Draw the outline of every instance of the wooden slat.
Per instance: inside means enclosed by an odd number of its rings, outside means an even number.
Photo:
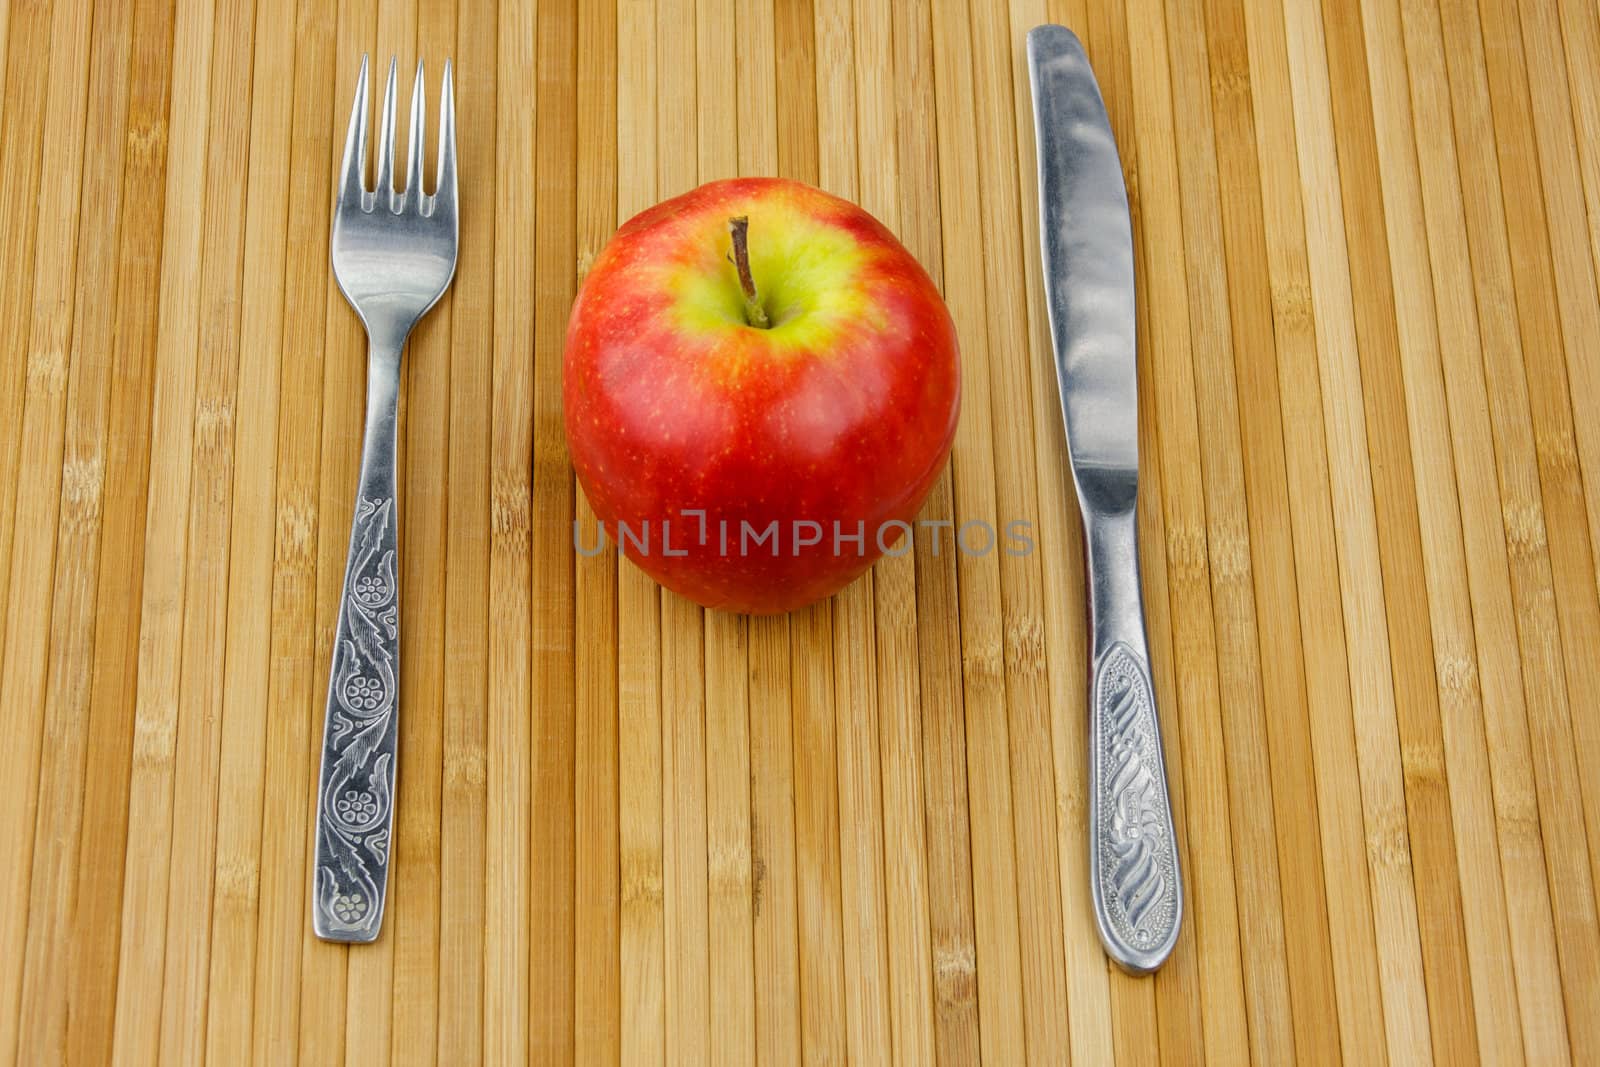
[[[881,837],[870,827],[862,835],[883,853],[864,868],[883,881],[881,902],[884,944],[880,973],[887,1004],[889,1042],[860,1052],[902,1064],[932,1064],[935,1055],[932,1008],[932,966],[928,911],[928,873],[924,815],[915,586],[914,537],[908,537],[872,569],[875,647],[869,649],[875,677],[877,767],[869,771],[880,795],[857,805],[852,797],[845,802],[867,819],[882,820]],[[900,231],[902,180],[897,140],[896,85],[892,66],[883,62],[893,47],[893,5],[883,0],[857,0],[853,14],[858,202],[893,231]],[[871,945],[875,931],[846,929],[847,939]],[[852,879],[856,893],[871,894],[875,891]],[[849,734],[860,730],[852,713]],[[869,908],[856,912],[865,920]]]
[[[1495,826],[1484,741],[1460,518],[1451,449],[1438,445],[1432,427],[1448,425],[1431,286],[1394,286],[1398,339],[1417,499],[1442,722],[1442,749],[1419,761],[1412,779],[1447,774],[1460,872],[1461,898],[1479,1050],[1494,1062],[1521,1063],[1523,1051],[1502,884],[1499,877]],[[1396,277],[1424,277],[1429,271],[1419,177],[1411,141],[1412,115],[1406,89],[1398,76],[1405,68],[1398,4],[1371,1],[1363,6],[1368,64],[1392,274]],[[1436,781],[1417,781],[1407,791],[1439,789]]]
[[[1431,1057],[1416,898],[1405,827],[1404,796],[1389,640],[1381,603],[1383,598],[1370,460],[1366,450],[1350,280],[1322,20],[1301,5],[1286,5],[1286,28],[1297,154],[1306,210],[1306,239],[1336,539],[1341,566],[1339,574],[1370,887],[1390,1063],[1410,1062]]]
[[[941,201],[944,265],[943,290],[962,340],[962,414],[951,459],[954,488],[954,530],[934,531],[944,550],[958,555],[962,688],[965,722],[976,954],[983,977],[977,988],[981,1055],[995,1062],[1025,1062],[1026,1048],[1014,840],[999,568],[995,557],[958,554],[955,535],[966,523],[997,515],[990,394],[991,359],[984,328],[987,310],[983,272],[982,223],[976,194],[980,179],[974,154],[959,151],[939,153],[940,188],[967,191]],[[966,5],[936,0],[933,6],[934,74],[938,136],[945,142],[971,145],[978,137]]]
[[[1206,533],[1216,637],[1222,728],[1228,755],[1228,781],[1244,975],[1252,1058],[1257,1063],[1287,1062],[1295,1057],[1286,960],[1270,947],[1285,936],[1277,856],[1272,837],[1277,804],[1267,760],[1260,653],[1252,637],[1258,623],[1251,594],[1255,568],[1246,502],[1235,371],[1229,351],[1252,346],[1246,332],[1260,323],[1235,320],[1239,310],[1259,312],[1259,307],[1236,308],[1230,298],[1246,281],[1247,261],[1237,213],[1250,211],[1248,187],[1223,201],[1220,186],[1249,176],[1224,172],[1213,115],[1219,100],[1244,73],[1211,59],[1200,13],[1191,4],[1167,4],[1180,189],[1182,195],[1195,386],[1206,509]],[[1220,261],[1232,268],[1224,272],[1202,268]]]
[[[451,294],[450,397],[446,523],[445,637],[440,842],[440,948],[438,1052],[441,1064],[458,1057],[470,1063],[482,1059],[488,1042],[485,992],[487,821],[489,611],[492,532],[491,473],[495,250],[498,246],[492,206],[499,202],[495,136],[497,129],[497,5],[489,0],[470,0],[459,5],[453,59],[457,107],[461,228],[455,286]]]
[[[666,590],[661,593],[661,748],[663,875],[665,946],[665,1054],[668,1062],[707,1062],[710,1046],[708,883],[706,842],[705,627],[703,608]],[[697,21],[696,0],[658,0],[655,43],[656,193],[661,200],[687,192],[698,183]]]
[[[638,569],[619,561],[618,592],[618,651],[619,782],[627,784],[620,798],[620,928],[622,1059],[625,1064],[665,1063],[665,940],[663,904],[662,652],[660,592]],[[617,219],[623,222],[656,201],[657,155],[655,0],[618,0]]]
[[[1413,469],[1405,437],[1405,398],[1401,395],[1393,290],[1383,282],[1388,253],[1363,44],[1355,21],[1325,12],[1336,146],[1339,156],[1361,383],[1393,671],[1395,703],[1413,864],[1424,874],[1415,883],[1434,1053],[1449,1063],[1478,1056],[1467,975],[1457,861],[1450,836],[1451,808],[1444,775],[1437,691],[1429,666],[1434,654],[1427,618]]]
[[[90,355],[110,347],[114,322],[118,267],[129,90],[132,10],[125,5],[96,19],[90,41],[91,54],[76,259],[76,293],[71,308],[70,347],[64,363],[65,402],[51,599],[35,623],[14,633],[10,646],[49,648],[45,668],[34,838],[22,991],[20,1062],[61,1060],[65,1052],[69,994],[68,953],[76,904],[74,871],[83,822],[95,603],[98,582],[105,485],[106,424],[111,365]],[[26,659],[14,667],[26,674]]]
[[[484,926],[496,934],[486,938],[484,1019],[486,1058],[500,1062],[524,1062],[532,1041],[527,1012],[531,948],[529,898],[532,779],[531,519],[532,409],[535,398],[531,293],[534,282],[535,199],[525,180],[534,168],[535,81],[527,76],[535,61],[535,13],[531,4],[501,11],[497,31],[495,258],[490,506],[488,787],[486,836],[487,894]]]
[[[753,878],[751,836],[748,619],[722,612],[705,614],[705,752],[708,973],[708,1039],[710,1062],[733,1065],[755,1062]],[[729,0],[697,0],[695,45],[697,142],[697,170],[701,182],[733,177],[739,172],[740,53],[736,23],[739,5]]]
[[[1482,340],[1481,363],[1497,460],[1502,528],[1523,671],[1540,828],[1546,844],[1546,872],[1566,1002],[1568,1032],[1574,1046],[1591,1045],[1595,977],[1589,964],[1596,954],[1585,948],[1596,937],[1594,886],[1583,854],[1569,844],[1584,836],[1581,813],[1571,801],[1579,787],[1569,725],[1568,687],[1560,649],[1557,617],[1525,369],[1522,363],[1501,179],[1492,144],[1492,117],[1481,27],[1475,9],[1453,3],[1442,8],[1441,31],[1452,113],[1458,130],[1456,147],[1465,227]]]
[[[1039,514],[1032,418],[1007,416],[1030,411],[1032,368],[1046,357],[1010,340],[1025,332],[1026,297],[1015,281],[1033,248],[1012,243],[983,257],[995,454],[995,507],[992,538],[977,528],[973,546],[992,540],[986,554],[998,559],[1002,602],[1002,643],[1009,736],[1017,905],[1023,984],[1023,1007],[1030,1063],[1057,1063],[1068,1057],[1065,968],[1057,946],[1064,934],[1054,803],[1055,788],[1044,639],[1043,573],[1038,554],[1021,552],[1009,526],[1020,517]],[[1018,190],[1012,172],[1016,161],[1014,106],[1008,73],[1008,19],[999,4],[975,4],[970,7],[973,47],[973,75],[984,232],[1000,233],[1019,215]]]
[[[787,616],[752,618],[748,623],[749,780],[754,1031],[757,1063],[800,1063],[799,963],[796,924],[792,711],[789,695],[789,629]],[[780,168],[775,7],[771,0],[745,0],[737,5],[735,23],[738,172],[742,176],[775,174]]]
[[[1229,833],[1229,802],[1223,768],[1215,634],[1213,630],[1194,368],[1186,356],[1191,336],[1180,250],[1186,246],[1179,206],[1179,170],[1176,148],[1165,136],[1173,121],[1174,96],[1166,58],[1171,32],[1160,4],[1146,2],[1131,8],[1128,16],[1142,231],[1146,244],[1172,251],[1147,258],[1146,299],[1172,312],[1154,319],[1148,354],[1157,386],[1154,401],[1161,432],[1163,494],[1173,654],[1176,665],[1183,806],[1175,813],[1188,844],[1186,921],[1194,927],[1206,1059],[1220,1063],[1246,1046],[1246,1022],[1235,885]]]
[[[1557,963],[1551,905],[1528,736],[1522,662],[1518,659],[1517,620],[1507,582],[1508,565],[1493,439],[1481,360],[1481,335],[1474,291],[1455,142],[1450,129],[1436,122],[1416,126],[1416,140],[1452,443],[1459,484],[1463,535],[1477,643],[1480,699],[1492,779],[1492,792],[1524,1048],[1529,1061],[1559,1063],[1570,1059]],[[1448,110],[1449,92],[1438,12],[1404,8],[1404,34],[1414,115]]]
[[[4,84],[0,89],[13,108],[0,140],[0,165],[3,169],[2,203],[14,227],[4,247],[3,279],[0,283],[0,344],[6,352],[21,353],[28,342],[36,249],[33,241],[41,217],[37,208],[42,159],[46,101],[52,52],[49,45],[54,9],[39,4],[21,9],[21,18],[11,19],[8,4],[6,19],[8,48]],[[18,497],[19,455],[28,369],[27,359],[12,358],[5,361],[0,397],[4,404],[0,444],[0,500],[7,504],[0,508],[0,595],[8,595],[17,505],[24,502]],[[6,619],[0,614],[0,643],[4,640]]]
[[[346,960],[345,1049],[361,1049],[380,1061],[392,1059],[394,1051],[393,1010],[385,1010],[393,999],[396,938],[386,938],[372,952],[358,954]],[[408,100],[406,73],[411,72],[416,49],[418,3],[414,0],[375,0],[375,32],[361,45],[373,58],[372,130],[368,142],[375,146],[376,123],[382,101],[389,60],[396,61],[398,73],[397,102]],[[352,344],[350,360],[355,377],[341,391],[336,403],[352,405],[353,436],[348,444],[334,446],[345,462],[336,469],[346,503],[336,503],[337,527],[345,530],[346,546],[354,509],[365,420],[366,344],[359,342]],[[397,485],[402,496],[409,475],[407,437],[403,430],[397,433],[396,450]],[[394,148],[397,160],[402,158],[409,135],[408,124],[398,121]],[[392,878],[388,884],[386,909],[399,911],[400,879]],[[399,426],[407,426],[407,398],[403,385],[398,401]],[[372,182],[376,182],[376,158],[369,163]],[[343,572],[343,556],[329,566]],[[339,607],[336,599],[329,607],[335,613]],[[398,701],[403,709],[404,692]]]
[[[1582,558],[1583,546],[1600,553],[1600,420],[1591,417],[1594,398],[1600,395],[1600,357],[1590,339],[1600,336],[1600,291],[1596,285],[1596,269],[1576,221],[1585,214],[1570,102],[1565,90],[1566,65],[1552,2],[1522,3],[1522,37],[1531,121],[1523,126],[1520,141],[1507,141],[1506,150],[1528,153],[1515,170],[1503,159],[1502,176],[1518,183],[1531,177],[1525,168],[1536,165],[1543,190],[1547,228],[1527,231],[1521,239],[1536,249],[1537,262],[1552,273],[1538,278],[1556,298],[1565,369],[1553,350],[1528,366],[1554,410],[1545,430],[1537,430],[1546,465],[1559,469],[1563,498],[1581,494],[1587,505],[1587,528],[1575,500],[1563,499],[1560,513],[1569,532],[1557,541],[1562,563],[1557,581],[1574,585],[1561,593],[1570,679],[1586,694],[1600,678],[1592,655],[1578,655],[1576,649],[1600,639],[1600,614],[1594,582],[1600,555]],[[1572,721],[1580,769],[1585,785],[1582,798],[1589,827],[1600,827],[1600,789],[1592,785],[1600,771],[1600,716],[1577,714]],[[1502,15],[1489,24],[1512,40],[1518,33]],[[1529,153],[1526,132],[1531,125],[1538,153]],[[1600,879],[1600,858],[1591,849],[1591,870]],[[1518,97],[1524,90],[1518,80],[1511,86]]]
[[[620,937],[617,603],[617,555],[610,542],[600,554],[578,558],[576,578],[575,778],[575,946],[595,946],[594,950],[574,950],[575,1057],[584,1064],[615,1064],[621,1060],[621,971],[617,945]],[[576,240],[579,281],[615,228],[618,208],[617,79],[618,9],[614,0],[581,5],[577,42],[577,83],[578,87]],[[594,529],[594,515],[580,491],[576,511],[586,534]]]
[[[843,987],[850,1060],[866,1064],[887,1063],[893,1051],[889,1019],[883,866],[883,821],[879,758],[875,596],[875,576],[871,572],[838,593],[833,602],[833,654],[840,884],[841,888]],[[866,43],[856,41],[853,5],[849,0],[815,0],[818,128],[838,131],[838,135],[819,140],[819,186],[852,201],[860,201],[860,159],[877,155],[878,145],[866,140],[859,129],[858,52]]]
[[[1091,942],[1082,935],[1095,929],[1090,899],[1086,750],[1073,743],[1087,717],[1087,636],[1075,605],[1086,596],[1081,527],[1071,488],[1051,338],[1043,298],[1042,263],[1030,251],[1039,244],[1038,188],[1030,77],[1023,52],[1012,59],[1015,138],[1023,235],[1022,269],[1029,324],[1029,368],[1038,507],[1031,534],[1042,557],[1045,657],[1048,673],[1053,789],[1055,804],[1057,877],[1061,901],[1060,933],[1066,983],[1068,1033],[1073,1062],[1088,1062],[1113,1042],[1109,976],[1096,936]],[[1023,1],[1011,3],[1012,42],[1023,40],[1027,30],[1047,17],[1043,4]],[[1086,12],[1050,10],[1048,16],[1080,27],[1090,49],[1103,32],[1108,39],[1118,35],[1107,26],[1089,27]],[[1125,167],[1137,157],[1132,139],[1118,141]],[[1118,113],[1119,121],[1132,124],[1132,107]],[[1163,712],[1175,711],[1168,694],[1162,694]],[[1142,489],[1158,485],[1155,478],[1144,478]],[[1175,763],[1176,748],[1168,747],[1167,758]],[[1141,430],[1141,449],[1151,444]],[[1174,803],[1180,794],[1173,778]]]
[[[531,867],[529,924],[532,931],[528,999],[530,1056],[534,1061],[567,1062],[574,1056],[574,749],[573,745],[575,576],[570,532],[574,513],[574,480],[567,454],[561,414],[561,362],[566,312],[575,293],[576,231],[576,62],[578,5],[571,0],[538,4],[535,60],[537,73],[534,186],[522,193],[536,210],[533,306],[533,609],[533,728],[532,854],[542,858]]]
[[[285,275],[286,236],[281,218],[288,191],[292,93],[252,94],[248,166],[244,201],[243,258],[235,419],[224,659],[219,707],[220,743],[216,799],[217,825],[205,1042],[207,1059],[239,1061],[251,1055],[255,1018],[257,943],[272,647],[276,461],[285,312],[281,289]],[[274,31],[294,15],[294,4],[266,1],[256,8],[253,85],[292,70],[295,44]],[[190,887],[180,882],[175,887],[180,894]]]
[[[317,662],[316,632],[303,621],[314,614],[317,594],[319,459],[324,363],[320,354],[326,323],[323,315],[285,316],[276,449],[275,532],[271,596],[272,652],[268,689],[263,808],[262,826],[255,999],[251,1039],[256,1060],[286,1060],[298,1052],[302,952],[306,925],[305,887],[311,867],[314,815],[306,796],[315,794],[322,733],[313,731],[314,706],[325,699],[327,661]],[[338,12],[323,7],[302,6],[294,67],[287,211],[309,225],[291,228],[283,257],[286,307],[326,308],[328,276],[321,268],[327,254],[318,233],[329,226],[330,204],[326,182],[317,180],[341,142],[328,118]]]
[[[19,442],[14,530],[26,535],[12,539],[10,565],[14,579],[7,590],[3,672],[0,676],[0,706],[9,743],[0,762],[5,790],[0,845],[15,860],[8,868],[0,919],[0,943],[9,948],[0,957],[0,1059],[16,1059],[26,1030],[22,1018],[26,931],[29,926],[30,888],[46,710],[44,702],[57,521],[61,499],[63,438],[73,312],[79,287],[76,277],[81,211],[78,187],[85,168],[85,124],[89,98],[91,12],[83,5],[63,5],[52,10],[50,69],[42,153],[40,194],[35,207],[37,223],[31,315],[21,351],[26,371]],[[115,91],[100,78],[102,94]]]
[[[162,1057],[202,1059],[210,1014],[208,1001],[219,819],[202,820],[184,850],[170,847],[177,812],[215,809],[218,800],[222,729],[217,714],[224,680],[228,578],[231,555],[232,474],[244,242],[244,181],[208,184],[201,240],[197,338],[174,337],[173,348],[198,339],[192,414],[192,455],[186,514],[172,515],[173,524],[187,522],[186,557],[179,590],[156,586],[149,596],[182,594],[181,653],[181,674],[139,692],[139,730],[149,737],[152,819],[131,808],[130,824],[143,846],[155,915],[149,937],[125,900],[121,973],[155,973],[154,965],[164,960],[162,987],[140,982],[119,982],[118,1055],[130,1062],[148,1062],[158,1039]],[[248,169],[250,96],[255,18],[254,4],[232,4],[217,11],[211,66],[205,163],[208,172],[244,175]],[[140,668],[161,663],[154,633]],[[210,713],[180,716],[181,698]],[[179,409],[174,418],[191,418]]]
[[[1299,596],[1298,613],[1305,657],[1306,703],[1320,827],[1325,887],[1362,885],[1366,882],[1361,803],[1357,792],[1332,784],[1356,776],[1344,629],[1339,614],[1326,609],[1339,595],[1327,450],[1319,384],[1303,199],[1295,153],[1261,153],[1265,247],[1277,351],[1279,395],[1285,429],[1283,437]],[[1370,900],[1365,892],[1329,892],[1327,910],[1340,1050],[1348,1061],[1382,1063],[1386,1054],[1380,1028],[1362,1023],[1382,1012]],[[1273,0],[1250,0],[1245,11],[1257,138],[1262,143],[1293,141],[1294,122],[1283,11]]]
[[[974,1062],[978,1055],[978,1012],[965,742],[962,714],[959,608],[954,554],[947,547],[936,557],[925,535],[913,552],[918,607],[917,624],[924,774],[924,806],[930,887],[929,920],[933,974],[935,1051],[940,1064]],[[930,3],[918,0],[893,5],[894,75],[906,102],[898,114],[896,144],[901,180],[899,204],[900,237],[942,289],[944,274],[938,191],[940,180],[935,112],[934,49]],[[950,524],[953,520],[952,477],[946,472],[935,483],[916,523]]]
[[[1131,134],[1132,109],[1129,97],[1125,18],[1105,8],[1074,4],[1065,6],[1067,21],[1080,28],[1080,38],[1091,57],[1102,92],[1113,126],[1132,217],[1137,217],[1137,142]],[[1105,967],[1111,1030],[1109,1041],[1118,1062],[1153,1064],[1159,1062],[1160,1044],[1150,1038],[1158,1029],[1152,983],[1136,982]],[[1164,535],[1152,541],[1147,535],[1153,514],[1149,504],[1154,480],[1146,478],[1140,486],[1140,556],[1152,554],[1151,544],[1164,545]],[[1039,351],[1051,355],[1034,357],[1053,369],[1045,380],[1046,427],[1055,421],[1052,406],[1059,407],[1058,382],[1054,381],[1052,340],[1047,336]],[[1155,443],[1146,431],[1151,405],[1142,405],[1139,436],[1141,463],[1149,463]],[[1150,602],[1160,604],[1165,586],[1156,584],[1149,575],[1145,586]],[[1083,555],[1082,534],[1076,529],[1061,540],[1072,545],[1074,558]],[[1177,774],[1170,780],[1172,803],[1179,803],[1182,793]],[[1069,892],[1080,896],[1087,875],[1077,875]],[[1078,784],[1070,788],[1084,792],[1084,772],[1074,772]],[[1082,570],[1073,579],[1079,583],[1079,596],[1084,595]],[[1143,360],[1138,369],[1141,375],[1148,373],[1149,360]],[[1081,686],[1076,686],[1075,701],[1085,697]],[[1082,653],[1074,659],[1090,654],[1087,642]],[[1092,1059],[1087,1050],[1079,1059]],[[1165,551],[1154,549],[1159,560]],[[1081,824],[1077,832],[1086,832],[1087,827]],[[1152,667],[1157,652],[1152,648]]]
[[[1126,1049],[1132,1062],[1173,1062],[1201,1043],[1199,1001],[1192,950],[1180,947],[1154,983],[1133,982],[1127,975],[1112,975],[1116,1048],[1120,1060]],[[1159,478],[1142,477],[1139,490],[1141,568],[1143,573],[1153,676],[1164,730],[1173,807],[1182,810],[1183,792],[1170,614],[1164,606],[1170,603],[1165,512]],[[1106,95],[1134,219],[1140,218],[1137,139],[1134,124],[1131,48],[1126,12],[1098,6],[1085,14],[1089,29],[1088,47],[1098,56]],[[1154,404],[1147,400],[1139,408],[1140,455],[1146,470],[1159,469],[1164,464]],[[1155,363],[1142,351],[1138,356],[1138,394],[1147,398],[1155,395]],[[1136,278],[1148,276],[1151,251],[1137,222],[1135,228]],[[1154,315],[1150,301],[1137,303],[1139,337],[1152,336]],[[1180,863],[1187,870],[1189,851],[1182,834],[1178,842]],[[1192,942],[1192,925],[1180,932],[1180,945]],[[1052,491],[1041,482],[1041,499]],[[1064,496],[1065,478],[1054,492]]]
[[[451,409],[454,287],[413,330],[402,363],[402,393],[407,399],[401,430],[407,461],[399,495],[401,553],[400,596],[415,608],[414,621],[401,627],[400,670],[404,701],[399,708],[399,754],[395,800],[394,953],[392,1062],[401,1065],[438,1063],[442,902],[440,829],[443,755],[447,539],[447,484]],[[415,55],[402,61],[402,88],[418,60],[424,64],[426,130],[422,174],[405,176],[405,188],[435,186],[440,88],[444,63],[454,50],[458,12],[444,5],[419,6]],[[409,105],[403,111],[409,137]]]
[[[320,686],[326,687],[326,671],[331,671],[354,505],[355,467],[359,461],[364,415],[365,334],[336,284],[325,293],[322,376],[320,482],[318,502],[317,586],[315,663]],[[312,936],[303,937],[298,1055],[305,1061],[319,1059],[340,1062],[345,1054],[349,965],[347,951]],[[339,13],[334,76],[327,113],[336,137],[328,148],[342,159],[343,143],[337,132],[348,123],[360,59],[370,49],[376,20],[376,2],[345,5]],[[318,687],[311,704],[312,735],[319,751],[325,723],[326,689]],[[312,989],[328,990],[329,996],[310,995]],[[317,802],[314,796],[308,800],[314,813]]]

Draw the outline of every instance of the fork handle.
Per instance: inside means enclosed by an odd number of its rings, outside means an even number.
[[[369,347],[366,423],[360,475],[331,665],[319,781],[312,926],[319,939],[340,942],[373,942],[379,934],[387,885],[395,791],[399,680],[399,607],[397,569],[396,438],[401,344],[372,343]]]
[[[1124,970],[1137,974],[1152,972],[1167,958],[1176,942],[1183,908],[1181,879],[1140,594],[1136,511],[1132,507],[1110,512],[1084,509],[1093,638],[1089,707],[1089,791],[1091,888],[1098,931],[1107,953]]]

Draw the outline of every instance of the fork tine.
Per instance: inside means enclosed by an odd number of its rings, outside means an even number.
[[[420,214],[425,204],[425,193],[423,173],[423,164],[425,145],[426,114],[425,91],[425,74],[423,62],[419,58],[412,95],[408,141],[408,160],[405,186],[407,207]]]
[[[387,81],[383,109],[380,121],[376,191],[381,198],[387,195],[387,206],[393,211],[394,187],[394,146],[396,130],[396,97],[397,59],[392,56]]]
[[[455,111],[452,62],[448,58],[444,65],[441,99],[441,115],[439,132],[436,189],[434,197],[434,210],[455,211],[457,190],[456,137]]]
[[[351,202],[359,205],[359,198],[364,191],[364,177],[366,153],[366,138],[368,103],[368,57],[363,55],[359,73],[355,99],[350,118],[336,194],[340,202]]]

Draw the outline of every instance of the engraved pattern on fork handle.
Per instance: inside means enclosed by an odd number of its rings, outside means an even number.
[[[320,939],[343,942],[371,942],[379,935],[386,893],[394,808],[399,690],[399,610],[395,450],[400,345],[391,350],[374,345],[369,358],[368,409],[360,478],[331,666],[319,783],[313,895],[313,928]]]

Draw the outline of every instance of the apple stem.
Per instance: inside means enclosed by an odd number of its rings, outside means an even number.
[[[748,248],[748,229],[749,221],[747,216],[730,218],[729,224],[733,253],[732,257],[744,295],[746,320],[750,326],[763,329],[769,328],[771,324],[766,311],[760,302],[750,266]]]

